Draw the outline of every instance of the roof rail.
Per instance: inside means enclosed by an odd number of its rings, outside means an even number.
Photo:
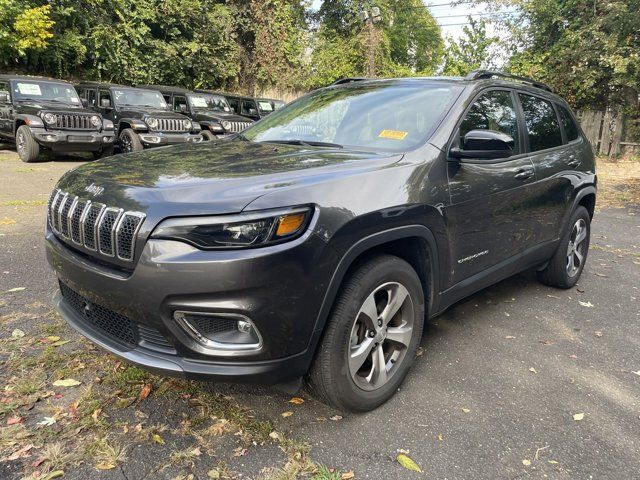
[[[332,86],[346,84],[354,82],[364,81],[370,79],[363,77],[350,77],[346,78],[343,78],[339,79],[329,85]]]
[[[494,77],[507,79],[516,81],[536,87],[547,91],[553,93],[552,89],[544,83],[531,79],[531,78],[514,75],[503,72],[487,70],[476,70],[469,73],[465,78],[465,80],[470,80],[489,79]]]

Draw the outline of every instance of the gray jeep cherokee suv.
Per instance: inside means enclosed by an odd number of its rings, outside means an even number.
[[[60,281],[55,307],[71,325],[104,349],[154,372],[188,378],[290,384],[306,376],[318,397],[340,408],[359,411],[371,410],[392,396],[412,365],[425,322],[466,296],[525,269],[535,268],[542,282],[561,288],[573,287],[585,266],[596,193],[594,154],[566,103],[537,82],[491,72],[476,72],[463,79],[421,78],[352,81],[317,90],[277,111],[228,141],[183,145],[118,156],[81,166],[63,176],[51,196],[46,231],[48,259]]]

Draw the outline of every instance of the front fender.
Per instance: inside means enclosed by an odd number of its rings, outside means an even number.
[[[25,124],[30,127],[39,128],[44,128],[44,123],[41,118],[36,115],[26,114],[19,114],[14,117],[13,128],[14,135],[20,125]]]
[[[147,132],[148,128],[144,122],[140,119],[128,118],[123,118],[119,120],[118,127],[118,132],[121,132],[125,128],[130,128],[137,132]]]

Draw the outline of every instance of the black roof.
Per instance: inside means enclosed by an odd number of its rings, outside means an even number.
[[[231,94],[229,93],[212,90],[206,89],[195,89],[194,92],[197,93],[204,93],[225,97],[230,97],[245,98],[244,96],[240,95]],[[245,97],[248,98],[250,97]]]
[[[38,76],[22,75],[0,74],[0,81],[20,80],[27,81],[32,81],[51,82],[71,84],[71,83],[67,81],[54,78]]]
[[[146,89],[151,90],[157,90],[162,92],[179,93],[193,93],[193,91],[182,87],[162,85],[137,85],[138,88]]]
[[[85,87],[111,88],[119,88],[139,90],[158,90],[154,88],[137,87],[112,83],[95,81],[83,81],[75,84],[76,86]]]

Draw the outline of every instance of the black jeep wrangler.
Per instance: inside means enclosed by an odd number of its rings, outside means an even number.
[[[241,116],[234,114],[225,97],[215,92],[206,90],[190,91],[181,87],[161,86],[157,85],[141,87],[160,91],[166,101],[174,111],[185,114],[199,123],[202,129],[201,134],[204,140],[212,140],[219,136],[241,132],[253,123],[253,121]]]
[[[237,114],[250,119],[256,121],[264,116],[261,112],[258,103],[255,98],[231,94],[223,93],[222,95],[226,98],[233,111]]]
[[[193,143],[202,141],[200,125],[181,114],[172,112],[161,93],[156,90],[145,89],[106,83],[92,82],[86,82],[75,86],[80,96],[93,108],[115,124],[120,148],[123,153],[140,151],[148,147],[184,143]]]
[[[46,78],[14,75],[0,75],[0,140],[7,140],[16,143],[17,152],[23,162],[32,162],[39,158],[41,148],[58,152],[92,152],[96,158],[107,156],[113,154],[114,127],[112,122],[85,108],[73,86],[65,81]]]

